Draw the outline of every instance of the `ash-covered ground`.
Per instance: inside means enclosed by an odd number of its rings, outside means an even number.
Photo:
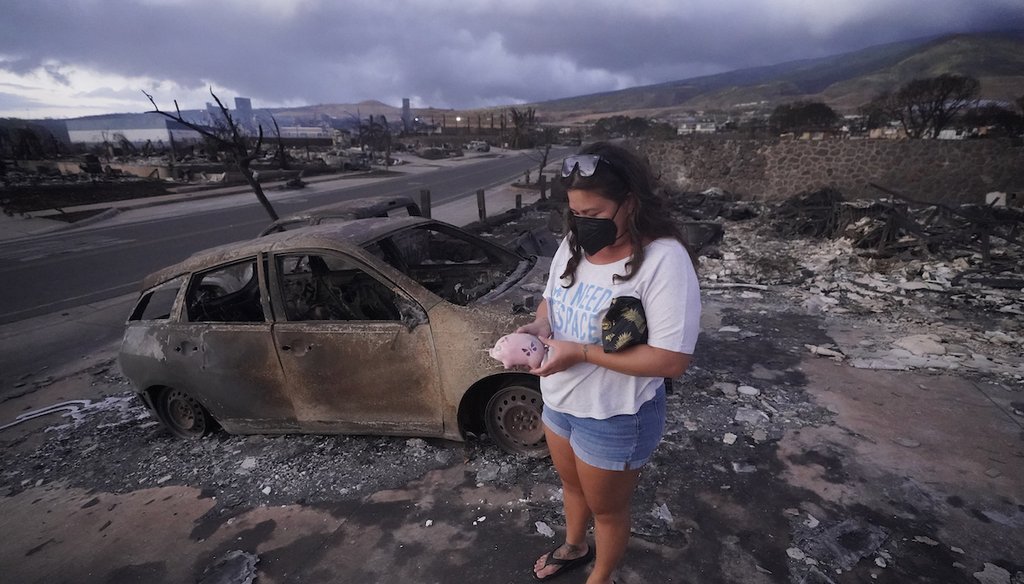
[[[642,477],[633,508],[634,540],[619,582],[970,582],[1020,584],[1024,579],[1024,392],[1022,369],[1024,290],[964,282],[958,272],[982,273],[976,257],[867,257],[846,239],[779,238],[768,227],[766,207],[738,220],[723,219],[725,237],[704,247],[700,270],[705,302],[704,328],[692,368],[672,385],[667,435]],[[383,522],[417,533],[448,524],[450,542],[466,538],[500,555],[469,571],[464,563],[405,559],[390,566],[352,567],[340,560],[318,570],[282,559],[272,537],[193,552],[184,572],[196,580],[227,549],[242,549],[262,561],[248,573],[258,582],[335,581],[506,582],[529,580],[528,564],[559,536],[562,524],[557,477],[548,460],[504,455],[483,435],[463,443],[405,438],[356,436],[233,436],[221,432],[196,442],[175,439],[150,417],[118,372],[112,356],[104,357],[65,377],[34,380],[6,407],[39,408],[38,397],[89,399],[71,415],[40,418],[0,432],[3,447],[0,487],[9,516],[21,516],[23,507],[65,491],[87,510],[145,491],[155,502],[159,493],[185,487],[206,502],[202,514],[187,518],[188,540],[197,545],[218,538],[234,523],[275,508],[325,509],[370,533]],[[0,566],[18,565],[18,574],[44,574],[32,564],[64,542],[43,527],[22,526],[24,542],[0,554]],[[158,552],[147,562],[137,557],[85,581],[116,581],[127,574],[168,582],[181,573],[161,563]],[[547,209],[534,209],[521,219],[496,229],[489,235],[506,242],[521,232],[554,223]],[[439,544],[385,539],[380,553],[424,553]],[[315,556],[310,565],[326,564],[319,554],[328,539],[288,552]],[[381,502],[409,490],[407,516]],[[461,493],[443,506],[433,502],[436,490]],[[1001,283],[1021,276],[1004,270],[997,274]],[[497,532],[466,534],[485,526]],[[1011,258],[1016,249],[996,249]]]

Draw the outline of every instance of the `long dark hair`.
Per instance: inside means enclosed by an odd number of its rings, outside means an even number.
[[[628,228],[632,251],[630,259],[626,264],[625,274],[617,274],[613,277],[618,281],[628,281],[636,274],[644,260],[644,238],[656,239],[670,236],[679,241],[693,257],[677,225],[670,217],[663,197],[656,187],[656,181],[650,168],[646,161],[630,150],[608,142],[596,142],[582,148],[578,154],[598,155],[602,159],[591,176],[582,176],[575,170],[570,176],[559,178],[566,190],[578,189],[593,192],[620,205],[632,194],[635,201],[634,210],[628,223]],[[571,255],[560,278],[569,278],[566,289],[575,283],[576,271],[583,253],[576,237],[576,224],[572,212],[566,212],[566,221]]]

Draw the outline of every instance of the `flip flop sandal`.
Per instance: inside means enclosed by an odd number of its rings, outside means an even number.
[[[560,548],[556,548],[548,553],[541,569],[548,566],[559,566],[556,571],[546,576],[542,577],[537,576],[537,571],[532,571],[534,579],[541,581],[549,580],[588,563],[594,558],[594,553],[593,546],[588,546],[588,551],[582,556],[572,559],[563,559],[555,558],[554,553]]]

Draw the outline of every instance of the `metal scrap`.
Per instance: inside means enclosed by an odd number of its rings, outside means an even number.
[[[999,268],[1005,262],[1001,254],[993,254],[993,246],[998,242],[1013,247],[1015,252],[1024,251],[1020,235],[1024,229],[1024,211],[1016,208],[969,204],[954,207],[939,203],[927,203],[909,198],[883,186],[871,184],[891,197],[869,201],[846,201],[840,192],[830,187],[802,193],[778,205],[771,213],[771,223],[776,234],[783,237],[848,238],[856,249],[868,250],[877,258],[887,258],[899,255],[924,256],[934,255],[949,259],[972,253],[980,253],[983,263]],[[1008,260],[1011,265],[1019,262]]]
[[[87,407],[91,404],[91,400],[71,400],[55,404],[18,415],[13,422],[0,426],[0,431],[17,425],[32,419],[59,412],[65,412],[64,416],[76,414],[82,408]]]

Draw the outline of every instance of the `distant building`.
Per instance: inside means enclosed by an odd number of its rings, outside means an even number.
[[[332,131],[321,127],[311,126],[282,126],[280,129],[280,136],[283,138],[326,138],[330,139],[334,135]]]
[[[233,116],[235,120],[241,127],[250,132],[254,132],[256,127],[252,106],[250,98],[242,97],[234,97],[235,107],[235,112]]]
[[[135,145],[140,145],[150,142],[154,144],[161,143],[168,145],[172,142],[180,144],[201,142],[202,138],[199,133],[180,123],[155,113],[143,114],[119,114],[66,120],[69,142],[75,144],[91,145],[122,142],[122,138]]]
[[[713,121],[683,121],[677,128],[677,135],[702,134],[711,134],[717,132],[717,123]]]
[[[403,132],[407,134],[413,132],[413,117],[411,111],[409,98],[403,98],[402,103],[402,116]]]
[[[222,118],[222,114],[220,108],[215,104],[206,101],[205,106],[205,111],[207,119],[203,121],[208,125],[215,126]]]
[[[883,127],[877,128],[872,128],[869,130],[868,137],[872,139],[903,139],[907,138],[906,132],[898,122],[892,122]]]
[[[938,139],[947,140],[960,140],[965,139],[968,135],[968,131],[963,128],[948,128],[940,131],[937,137]]]

